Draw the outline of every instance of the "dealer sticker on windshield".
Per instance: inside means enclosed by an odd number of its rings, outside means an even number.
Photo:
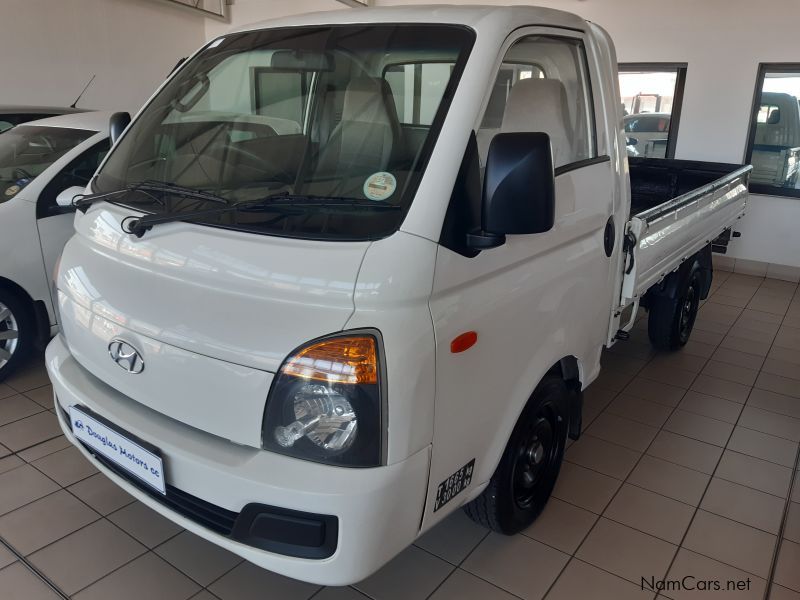
[[[434,507],[434,513],[442,507],[470,485],[474,469],[475,458],[438,485]]]
[[[396,179],[391,173],[385,172],[378,172],[369,176],[365,182],[363,188],[363,193],[368,199],[376,201],[383,201],[388,199],[395,192],[397,185]]]
[[[70,422],[73,435],[92,449],[162,494],[166,493],[162,459],[155,453],[145,448],[140,444],[124,434],[98,420],[76,405],[69,407]]]

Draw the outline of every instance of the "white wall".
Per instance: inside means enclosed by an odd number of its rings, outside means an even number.
[[[685,62],[689,64],[676,154],[677,158],[743,163],[754,86],[759,62],[800,62],[800,47],[796,41],[800,32],[800,3],[796,0],[561,0],[503,0],[502,4],[535,4],[574,12],[605,27],[615,40],[619,61],[624,62]],[[749,211],[740,228],[743,237],[731,242],[728,254],[734,257],[800,267],[800,199],[758,196],[753,198]],[[425,3],[421,0],[374,0],[377,6]],[[491,4],[485,1],[458,0],[458,4]]]
[[[208,19],[206,30],[207,39],[210,39],[222,34],[234,27],[274,18],[278,18],[291,15],[334,9],[346,9],[345,5],[335,0],[235,0],[229,8],[230,23],[226,23]]]
[[[3,16],[0,37],[0,104],[70,105],[93,74],[98,75],[78,106],[89,108],[136,111],[152,93],[180,58],[193,51],[205,41],[206,17],[192,10],[157,0],[0,0]]]

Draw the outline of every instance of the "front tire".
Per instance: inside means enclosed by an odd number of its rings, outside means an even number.
[[[24,359],[31,350],[35,341],[35,322],[30,306],[15,294],[0,287],[0,383],[8,377]]]
[[[653,346],[660,350],[672,351],[677,350],[684,346],[688,341],[696,319],[703,290],[703,283],[702,270],[699,263],[695,261],[688,276],[681,288],[677,298],[663,296],[654,298],[649,310],[648,321],[648,336]]]
[[[550,496],[557,479],[564,453],[568,427],[568,390],[562,378],[556,375],[547,375],[538,386],[520,416],[493,476],[482,494],[464,507],[465,512],[476,522],[500,533],[512,535],[530,526],[542,511]]]

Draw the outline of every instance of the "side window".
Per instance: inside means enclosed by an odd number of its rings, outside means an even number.
[[[750,191],[773,195],[800,197],[800,103],[800,64],[761,64],[759,70],[754,104],[751,115],[750,132],[745,161],[753,165],[750,182]]]
[[[556,168],[592,158],[596,155],[594,122],[586,55],[582,41],[570,38],[536,35],[522,38],[509,48],[497,75],[477,137],[481,165],[485,164],[489,145],[495,134],[502,132],[545,132],[550,136]]]
[[[619,80],[623,113],[623,127],[627,137],[627,152],[629,156],[652,158],[674,158],[683,92],[687,68],[685,64],[619,64]]]
[[[63,213],[64,209],[57,205],[56,198],[61,192],[73,186],[86,186],[89,182],[110,148],[110,140],[104,140],[89,149],[72,161],[51,180],[40,193],[37,206],[37,218],[43,218]]]
[[[449,81],[454,63],[432,62],[425,63],[401,64],[388,65],[384,71],[384,79],[389,83],[400,123],[406,125],[429,127],[432,123]]]

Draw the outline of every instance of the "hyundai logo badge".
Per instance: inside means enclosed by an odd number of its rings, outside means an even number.
[[[108,346],[109,353],[111,357],[118,366],[130,374],[140,374],[144,369],[144,362],[139,352],[131,344],[119,339],[113,339]]]

